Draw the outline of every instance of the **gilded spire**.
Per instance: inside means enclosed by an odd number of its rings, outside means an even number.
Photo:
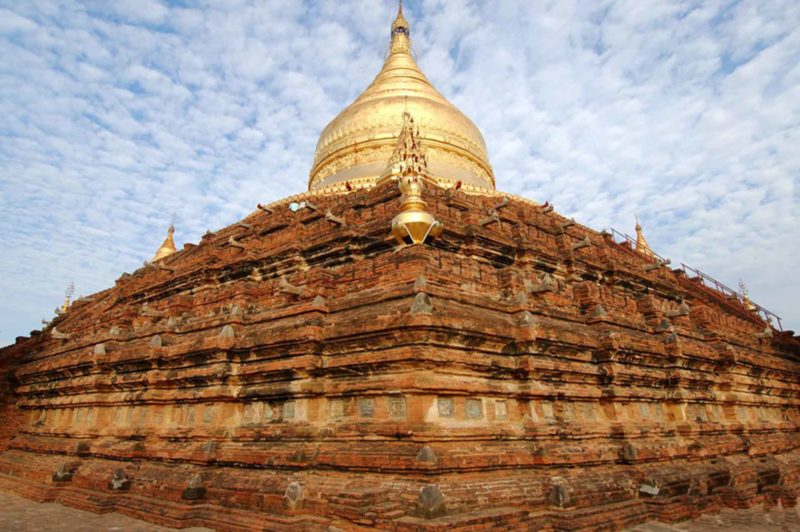
[[[643,231],[638,219],[638,216],[636,216],[636,251],[645,255],[652,258],[656,258],[654,253],[649,246],[644,236]]]
[[[158,249],[153,259],[154,262],[162,259],[176,252],[176,248],[173,237],[174,233],[174,226],[175,225],[171,224],[168,230],[168,234],[162,244]]]
[[[403,11],[402,0],[400,0],[398,13],[391,27],[391,42],[390,53],[406,53],[410,51],[410,27],[408,22],[403,15]]]

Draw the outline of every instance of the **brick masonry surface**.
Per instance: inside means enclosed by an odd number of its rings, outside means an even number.
[[[116,513],[96,514],[71,508],[54,503],[38,503],[11,494],[0,492],[0,506],[3,510],[0,514],[0,531],[37,531],[42,530],[70,532],[117,532],[152,532],[177,530],[172,528],[161,527]],[[733,530],[739,532],[800,531],[800,518],[797,508],[787,509],[777,506],[767,511],[759,507],[742,510],[725,509],[716,514],[705,515],[698,519],[681,523],[671,524],[656,522],[650,522],[628,529],[627,532],[693,532]],[[204,532],[210,530],[206,528],[189,528],[183,530],[187,532]]]
[[[795,507],[800,486],[800,337],[770,327],[742,303],[601,234],[524,200],[428,188],[423,196],[429,211],[446,229],[423,246],[397,246],[389,231],[399,207],[400,190],[388,184],[342,196],[313,196],[303,209],[291,210],[285,202],[257,212],[156,263],[122,275],[112,288],[79,300],[44,328],[0,350],[0,489],[37,501],[54,502],[92,512],[118,512],[162,526],[203,526],[229,532],[358,530],[619,530],[651,521],[682,522],[729,508]]]
[[[97,514],[68,507],[55,503],[39,503],[8,493],[0,492],[0,531],[7,532],[47,531],[52,532],[156,532],[176,530],[177,529],[163,527],[115,513]],[[204,528],[186,528],[184,532],[205,532],[211,530]]]
[[[741,532],[800,531],[800,518],[797,507],[788,509],[778,505],[768,510],[762,507],[757,507],[741,510],[724,509],[718,513],[705,515],[697,519],[680,523],[668,524],[658,522],[650,522],[626,529],[626,532],[679,532],[732,531]]]

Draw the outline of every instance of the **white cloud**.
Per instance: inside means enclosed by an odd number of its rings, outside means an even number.
[[[84,295],[111,286],[122,271],[136,269],[157,247],[173,214],[177,217],[178,241],[198,241],[203,232],[233,223],[262,203],[304,190],[317,138],[324,124],[364,89],[378,71],[385,52],[395,2],[367,0],[279,1],[230,0],[180,7],[157,1],[87,2],[60,0],[0,2],[0,280],[0,345],[39,326],[38,320],[51,315],[70,279]],[[693,265],[732,285],[745,278],[756,301],[783,316],[788,326],[800,327],[800,283],[796,275],[799,252],[800,96],[800,4],[791,0],[747,0],[726,4],[674,0],[530,1],[421,0],[406,3],[419,62],[436,86],[479,125],[487,141],[499,188],[556,204],[559,211],[597,229],[610,226],[630,231],[634,211],[642,218],[651,244],[663,254]]]
[[[37,31],[38,27],[34,22],[27,18],[19,15],[7,9],[0,8],[0,35],[12,35],[18,33]]]

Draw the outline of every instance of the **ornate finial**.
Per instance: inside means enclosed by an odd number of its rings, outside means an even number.
[[[404,17],[403,10],[403,1],[399,0],[398,7],[398,12],[395,20],[393,26],[393,30],[396,24],[401,21],[406,23],[406,27],[408,26],[407,22]]]
[[[636,251],[645,255],[652,258],[656,258],[654,253],[649,246],[643,234],[642,228],[639,222],[638,215],[635,215],[636,223]]]
[[[403,11],[402,0],[401,0],[399,4],[398,14],[392,24],[391,31],[391,44],[390,53],[407,52],[410,50],[410,27],[408,22],[403,15]]]
[[[65,292],[65,300],[61,307],[56,310],[56,314],[60,315],[66,312],[69,308],[71,304],[71,300],[73,296],[75,291],[74,282],[71,281],[68,286]]]
[[[158,249],[153,259],[152,260],[153,262],[158,261],[176,252],[176,248],[173,237],[175,229],[174,228],[174,223],[169,226],[169,227],[167,236],[160,247]]]
[[[395,148],[380,179],[381,181],[391,177],[398,178],[403,175],[412,174],[421,176],[429,179],[427,157],[421,148],[420,134],[413,118],[408,112],[404,110],[402,128]]]
[[[744,282],[740,278],[739,285],[740,293],[742,297],[742,302],[746,309],[750,311],[756,310],[756,308],[749,298],[749,291]]]
[[[392,222],[392,233],[402,246],[408,237],[414,245],[424,243],[428,236],[437,237],[442,233],[443,225],[429,213],[425,211],[426,204],[422,198],[424,179],[429,178],[428,174],[427,159],[421,148],[419,140],[419,132],[410,114],[406,112],[402,115],[404,123],[399,137],[397,146],[384,173],[385,177],[396,176],[399,188],[402,194],[401,203],[402,212],[395,217]]]

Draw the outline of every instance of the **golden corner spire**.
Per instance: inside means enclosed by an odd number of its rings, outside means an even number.
[[[176,252],[176,248],[173,237],[175,229],[173,223],[169,227],[167,236],[160,247],[158,249],[153,259],[152,260],[153,262],[158,261]]]
[[[65,292],[65,300],[63,304],[55,311],[58,316],[67,312],[71,305],[71,300],[74,294],[75,290],[74,282],[70,282]]]
[[[399,3],[398,13],[391,27],[391,42],[390,53],[408,53],[410,50],[410,27],[408,22],[403,15],[403,9],[402,0]]]
[[[420,146],[419,132],[412,117],[408,112],[403,112],[403,125],[395,151],[384,174],[386,178],[396,176],[401,194],[401,212],[392,220],[391,231],[399,244],[404,245],[407,238],[414,244],[423,244],[428,236],[435,237],[440,236],[444,226],[425,210],[426,204],[422,198],[422,192],[425,180],[430,178],[428,174],[427,159]]]
[[[740,293],[742,297],[742,303],[747,310],[752,312],[757,310],[757,308],[752,302],[749,298],[749,291],[744,282],[740,278],[739,285]]]
[[[635,215],[636,223],[635,229],[636,231],[636,251],[652,258],[656,258],[655,253],[651,249],[646,240],[644,236],[642,228],[639,222],[638,216]]]

